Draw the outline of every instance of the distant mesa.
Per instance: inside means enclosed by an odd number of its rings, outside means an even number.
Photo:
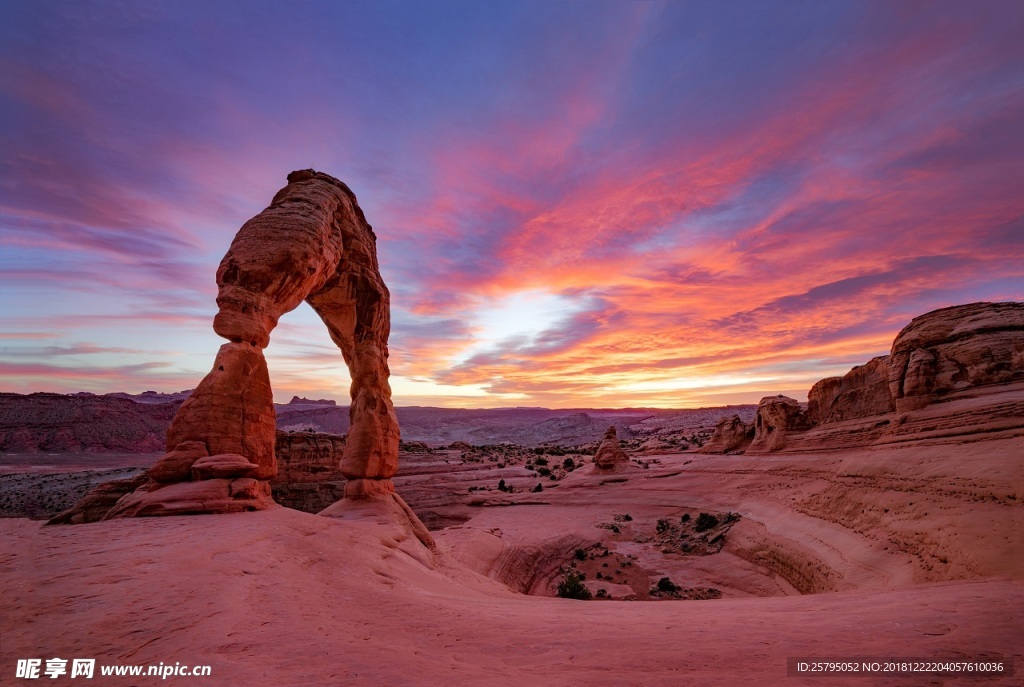
[[[1024,402],[1015,391],[1024,390],[1024,303],[1010,302],[993,303],[981,302],[939,309],[914,318],[896,337],[889,355],[877,357],[841,376],[822,379],[809,389],[807,407],[785,396],[766,397],[759,403],[754,423],[754,435],[745,452],[805,451],[893,443],[915,439],[941,440],[980,431],[1009,431],[1024,428]],[[746,431],[732,420],[721,419],[703,452],[724,453],[741,450],[737,435]]]
[[[318,400],[308,399],[297,396],[293,396],[288,405],[307,405],[328,406],[333,407],[337,406],[336,401],[331,399],[316,399]]]
[[[617,436],[617,432],[615,426],[610,426],[606,431],[604,437],[595,454],[594,463],[597,469],[603,471],[613,470],[617,467],[629,464],[629,457],[623,449]]]
[[[399,429],[390,394],[387,342],[390,330],[390,295],[377,267],[376,238],[351,190],[341,181],[310,169],[289,173],[287,185],[276,194],[268,208],[242,225],[217,269],[218,311],[213,324],[215,333],[228,340],[217,353],[212,369],[178,410],[167,431],[165,455],[151,468],[148,481],[125,495],[102,517],[219,513],[259,510],[272,507],[270,480],[277,476],[275,412],[264,350],[280,317],[306,301],[322,319],[333,342],[338,346],[352,376],[350,425],[339,470],[345,476],[345,500],[384,500],[398,519],[404,518],[424,544],[432,544],[428,534],[394,490],[392,479],[397,470]],[[53,523],[89,520],[94,512],[77,507],[54,518]],[[334,505],[323,514],[344,517],[345,506]]]

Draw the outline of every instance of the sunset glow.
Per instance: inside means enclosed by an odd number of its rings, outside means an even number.
[[[377,235],[381,270],[392,293],[391,372],[396,405],[598,407],[690,407],[748,402],[779,392],[802,399],[813,382],[886,353],[896,333],[917,314],[959,303],[1024,299],[1024,6],[1017,2],[485,3],[140,3],[5,2],[0,30],[0,382],[2,391],[175,391],[194,387],[208,370],[220,340],[212,331],[216,266],[241,223],[264,208],[292,169],[315,168],[341,178],[353,189]],[[283,318],[266,353],[278,402],[297,395],[347,402],[348,372],[316,315],[305,304]]]

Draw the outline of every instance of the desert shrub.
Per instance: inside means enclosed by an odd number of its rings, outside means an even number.
[[[557,597],[581,600],[589,600],[593,597],[590,591],[581,581],[581,577],[574,573],[570,572],[557,587]]]
[[[685,514],[681,517],[681,522],[684,523],[690,522],[691,517],[689,513]]]
[[[532,490],[533,493],[538,493],[543,491],[543,487],[541,483],[537,483],[537,484]]]
[[[534,464],[538,466],[545,466],[549,464],[549,463],[548,459],[541,457],[539,457],[534,460]]]
[[[547,476],[551,474],[551,470],[549,468],[545,467],[538,467],[536,470],[537,473],[542,476]]]
[[[603,588],[598,590],[596,596],[600,598],[608,598],[609,596],[608,592],[604,589]]]
[[[714,516],[707,513],[700,513],[695,523],[694,528],[696,532],[702,532],[711,529],[719,524],[719,520]]]
[[[504,479],[500,479],[498,484],[497,486],[498,490],[505,492],[509,491],[509,489],[506,485]]]
[[[668,530],[670,525],[668,521],[664,519],[659,519],[656,525],[656,529],[658,533],[662,533]]]
[[[673,593],[680,590],[681,588],[672,582],[669,577],[663,577],[658,581],[657,586],[659,591],[667,593]]]
[[[571,458],[566,458],[563,462],[563,468],[569,471],[574,470],[576,466],[574,460]]]
[[[574,552],[574,555],[577,560],[583,561],[587,559],[587,553],[585,549],[581,548],[577,548]]]

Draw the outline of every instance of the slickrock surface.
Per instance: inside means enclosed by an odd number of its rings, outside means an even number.
[[[611,426],[606,431],[603,439],[595,454],[594,463],[597,469],[602,470],[610,470],[622,465],[629,463],[629,456],[624,452],[618,439],[615,426]]]
[[[465,487],[505,475],[515,494],[487,492],[492,505],[465,506],[469,517],[457,526],[434,531],[436,550],[424,548],[396,513],[352,509],[342,521],[276,507],[255,513],[187,518],[120,519],[56,529],[25,520],[1,520],[0,587],[5,590],[2,670],[11,675],[16,657],[90,656],[105,664],[209,663],[214,683],[294,685],[703,685],[823,685],[850,681],[786,677],[787,657],[878,657],[965,658],[996,654],[1021,660],[1024,596],[1024,479],[1024,436],[951,444],[913,443],[809,455],[782,453],[752,456],[665,455],[614,483],[580,468],[536,495],[528,490],[537,477],[488,464],[457,462],[450,453],[421,457],[449,469],[395,477],[402,493],[438,492],[471,500]],[[552,599],[552,587],[574,560],[588,584],[637,601]],[[683,550],[706,541],[691,527],[701,513],[738,515],[716,553]],[[716,589],[723,598],[697,601],[675,600],[645,592],[663,577],[686,589]],[[976,684],[959,678],[915,679],[903,677],[857,680],[872,685]],[[976,681],[985,685],[1017,686],[1019,676]],[[169,678],[166,685],[193,684],[196,678]],[[681,517],[689,515],[685,539],[679,539]]]

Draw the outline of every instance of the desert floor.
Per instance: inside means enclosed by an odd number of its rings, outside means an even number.
[[[425,519],[454,523],[433,533],[438,547],[430,552],[391,514],[360,507],[337,519],[279,508],[248,514],[137,519],[51,527],[23,519],[0,520],[5,545],[0,560],[3,601],[1,684],[33,684],[13,677],[17,658],[92,657],[100,664],[211,665],[211,678],[98,677],[90,684],[342,685],[737,685],[749,680],[775,685],[1020,685],[1024,633],[1024,436],[809,454],[710,457],[692,453],[652,457],[608,476],[587,465],[533,493],[537,478],[520,467],[453,465],[451,457],[428,457],[404,470],[397,488]],[[1017,675],[992,678],[918,676],[788,677],[787,657],[967,659],[998,656],[1015,660]],[[683,515],[738,514],[707,556],[680,549],[684,536],[700,551],[703,539],[678,525]],[[568,600],[550,596],[563,573],[572,568],[587,572],[587,587],[638,600]],[[666,575],[684,589],[714,588],[722,598],[691,600],[652,596],[644,590]],[[492,489],[499,476],[518,491],[510,494]],[[42,678],[46,684],[77,684],[80,680]]]

